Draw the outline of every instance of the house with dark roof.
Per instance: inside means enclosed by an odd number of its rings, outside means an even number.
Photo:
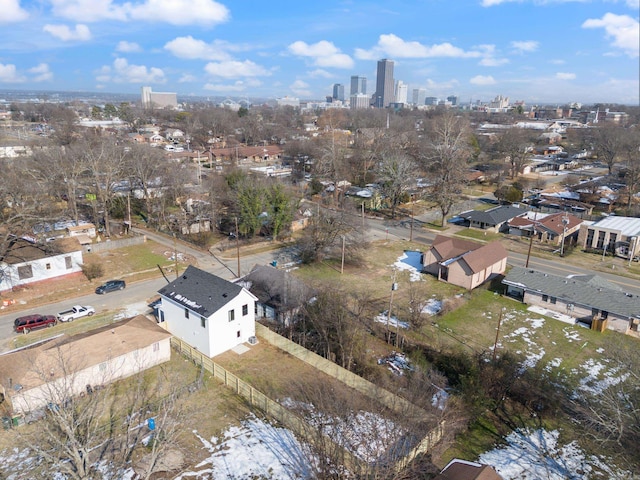
[[[639,330],[640,320],[640,296],[625,292],[617,286],[596,275],[570,275],[566,277],[558,276],[520,267],[513,267],[501,282],[506,286],[506,295],[520,300],[524,303],[537,306],[569,316],[576,321],[590,325],[593,329],[602,330],[606,328],[624,333]]]
[[[526,214],[514,218],[508,222],[508,233],[514,235],[530,237],[532,236],[542,242],[560,245],[564,236],[566,246],[573,245],[577,242],[578,232],[583,220],[576,216],[568,213],[560,213],[548,214],[536,212],[527,212]]]
[[[240,284],[233,283],[190,265],[181,276],[158,291],[161,300],[158,313],[160,323],[165,322],[168,331],[209,357],[215,356],[246,342],[255,337],[255,304],[258,298]]]
[[[481,464],[476,462],[472,462],[458,459],[452,459],[445,467],[433,480],[504,480],[491,466]]]
[[[139,315],[86,332],[70,336],[64,335],[37,344],[0,355],[0,396],[10,403],[10,410],[15,416],[37,410],[49,404],[61,404],[71,396],[82,395],[92,388],[105,385],[133,375],[170,360],[171,356],[170,334],[144,315]]]
[[[313,294],[311,289],[288,272],[269,265],[255,265],[249,273],[235,282],[244,287],[257,297],[256,308],[256,320],[262,319],[276,322],[283,325],[288,326],[292,323],[303,305],[312,298]]]
[[[439,235],[434,239],[431,249],[425,253],[423,260],[424,271],[436,276],[440,280],[460,286],[470,290],[495,277],[504,273],[506,268],[508,253],[502,244],[496,241],[487,244],[483,244],[453,237]]]
[[[458,216],[464,219],[464,224],[471,228],[475,228],[497,232],[501,232],[507,229],[507,222],[515,217],[526,213],[526,210],[513,205],[504,205],[495,207],[485,211],[475,210],[462,213]]]

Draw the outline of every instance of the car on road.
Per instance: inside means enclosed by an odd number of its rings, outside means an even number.
[[[16,318],[14,322],[14,331],[17,333],[28,333],[32,330],[47,327],[54,327],[57,323],[57,318],[53,315],[47,315],[33,314]]]
[[[98,294],[103,294],[108,293],[113,291],[122,290],[127,286],[124,280],[110,280],[96,288],[95,293]]]
[[[75,305],[70,309],[59,313],[57,317],[59,322],[70,322],[76,319],[86,316],[91,316],[95,313],[95,309],[91,306],[87,306]]]

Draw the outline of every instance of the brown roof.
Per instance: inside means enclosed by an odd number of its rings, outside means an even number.
[[[482,246],[482,244],[454,237],[449,237],[442,235],[437,235],[432,244],[432,247],[443,260],[447,260],[461,255],[467,252],[475,250]]]
[[[463,460],[453,459],[434,480],[503,480],[501,476],[491,467],[473,462],[468,462]]]
[[[467,264],[474,273],[479,272],[505,258],[508,256],[508,252],[500,242],[496,241],[486,244],[482,244],[453,237],[447,237],[439,234],[434,240],[432,247],[441,258],[441,262],[454,259],[458,257]]]
[[[563,234],[564,226],[562,222],[565,216],[568,222],[567,225],[567,230],[570,230],[581,224],[583,220],[571,214],[558,213],[556,214],[549,215],[538,222],[541,225],[559,235]]]
[[[170,337],[172,335],[142,314],[88,332],[71,336],[62,336],[32,348],[26,348],[0,356],[0,384],[8,387],[10,378],[13,385],[20,384],[25,388],[32,388],[44,383],[43,371],[47,376],[47,380],[64,376],[67,372],[75,372],[145,347]]]
[[[474,273],[479,272],[496,263],[504,259],[508,256],[508,252],[499,241],[494,241],[479,248],[463,256],[462,261],[466,262]]]

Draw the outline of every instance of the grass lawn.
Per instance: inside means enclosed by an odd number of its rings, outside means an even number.
[[[495,240],[500,240],[505,237],[502,235],[484,230],[475,229],[467,228],[456,232],[456,236],[458,236],[478,240],[488,242]]]

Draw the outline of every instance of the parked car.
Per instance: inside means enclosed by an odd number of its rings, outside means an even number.
[[[96,288],[95,293],[98,294],[104,294],[110,292],[119,290],[123,290],[126,286],[125,280],[110,280]]]
[[[71,309],[58,313],[58,321],[65,322],[70,322],[78,318],[86,316],[90,316],[95,313],[95,309],[91,306],[85,306],[75,305]]]
[[[53,315],[46,315],[34,314],[16,318],[14,322],[14,331],[17,333],[28,333],[32,330],[47,327],[52,327],[57,324],[57,318]]]

